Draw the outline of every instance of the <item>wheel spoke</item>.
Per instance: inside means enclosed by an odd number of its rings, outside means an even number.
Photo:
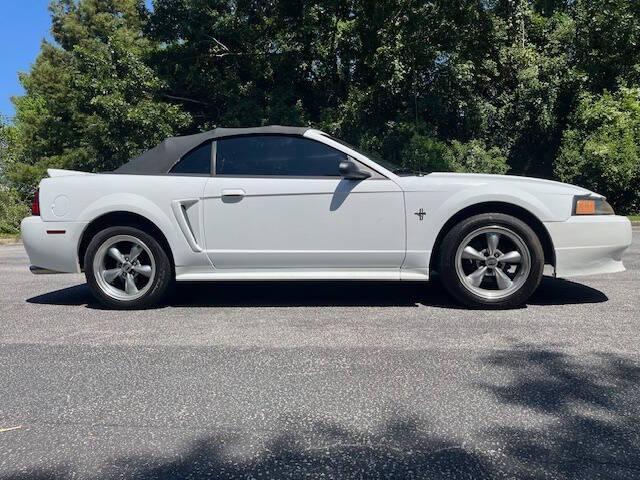
[[[102,275],[105,281],[110,284],[121,274],[122,270],[119,268],[113,268],[115,269],[102,270]]]
[[[489,233],[485,236],[487,237],[487,241],[488,251],[489,255],[494,255],[498,247],[499,242],[500,238],[500,234],[496,233]]]
[[[496,278],[496,282],[500,290],[504,290],[512,286],[513,284],[512,280],[499,268],[495,268],[494,270]]]
[[[135,284],[133,275],[129,272],[126,276],[125,281],[125,292],[130,295],[133,295],[138,293],[138,289]]]
[[[138,273],[147,277],[150,277],[152,273],[152,267],[147,265],[133,265],[133,270]]]
[[[134,244],[131,249],[130,251],[128,260],[133,263],[143,251],[142,247],[138,244]]]
[[[511,252],[506,253],[497,258],[499,262],[501,262],[505,263],[516,264],[521,263],[522,259],[521,255],[519,252],[515,251],[511,251]]]
[[[473,286],[475,287],[479,287],[489,267],[483,266],[471,274],[466,277],[467,281]]]
[[[462,254],[462,258],[465,259],[484,261],[486,260],[486,257],[479,252],[471,246],[467,246],[463,251]]]
[[[117,261],[121,263],[123,263],[126,261],[120,251],[115,247],[110,247],[108,251],[109,256],[110,256]]]

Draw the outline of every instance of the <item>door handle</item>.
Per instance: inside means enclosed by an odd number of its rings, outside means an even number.
[[[245,196],[245,191],[242,189],[223,189],[222,192],[222,197],[241,198]]]

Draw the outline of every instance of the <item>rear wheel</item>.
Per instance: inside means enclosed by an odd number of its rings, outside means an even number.
[[[543,249],[537,236],[527,224],[516,218],[505,214],[482,214],[465,219],[449,231],[443,240],[441,251],[439,272],[445,287],[459,302],[471,307],[510,308],[523,304],[528,299],[538,286],[542,277],[544,262]]]
[[[171,265],[166,253],[153,236],[133,227],[124,226],[107,228],[94,236],[87,249],[84,261],[86,279],[95,297],[103,304],[111,308],[128,309],[145,308],[157,304],[163,297],[171,281],[172,275]]]

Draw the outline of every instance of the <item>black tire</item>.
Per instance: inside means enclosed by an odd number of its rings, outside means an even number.
[[[155,306],[162,301],[173,279],[173,272],[171,263],[165,250],[155,238],[142,230],[128,226],[116,226],[107,228],[97,233],[88,245],[84,259],[85,274],[87,282],[95,298],[106,307],[116,309],[142,309]],[[143,243],[148,249],[155,267],[153,278],[148,281],[148,286],[144,286],[146,290],[140,297],[130,300],[126,300],[115,298],[111,295],[100,285],[105,283],[99,281],[96,277],[96,272],[94,266],[96,255],[102,247],[115,238],[123,236],[132,237]]]
[[[540,240],[532,229],[524,222],[519,219],[509,215],[498,213],[488,213],[473,216],[465,219],[456,225],[446,234],[441,243],[438,272],[445,288],[459,303],[472,308],[485,308],[500,309],[513,308],[523,305],[536,290],[542,278],[544,266],[544,253]],[[488,298],[473,291],[463,279],[456,268],[457,255],[462,243],[477,231],[492,227],[496,227],[512,233],[525,244],[530,264],[528,275],[525,269],[518,280],[519,287],[505,297],[499,298]],[[475,260],[466,260],[471,263]],[[483,263],[476,264],[481,267]]]

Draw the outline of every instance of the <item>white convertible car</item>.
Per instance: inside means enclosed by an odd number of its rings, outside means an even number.
[[[83,272],[96,298],[111,308],[143,308],[160,302],[173,281],[310,280],[362,280],[427,281],[436,270],[447,290],[461,303],[474,307],[506,308],[524,303],[539,285],[545,266],[552,274],[563,277],[623,272],[622,255],[631,242],[631,225],[627,218],[615,215],[604,197],[579,187],[545,180],[508,176],[446,173],[415,174],[363,153],[316,129],[273,126],[243,129],[219,129],[191,136],[171,138],[114,171],[102,175],[53,169],[41,183],[33,205],[33,215],[22,221],[22,236],[34,273]]]

